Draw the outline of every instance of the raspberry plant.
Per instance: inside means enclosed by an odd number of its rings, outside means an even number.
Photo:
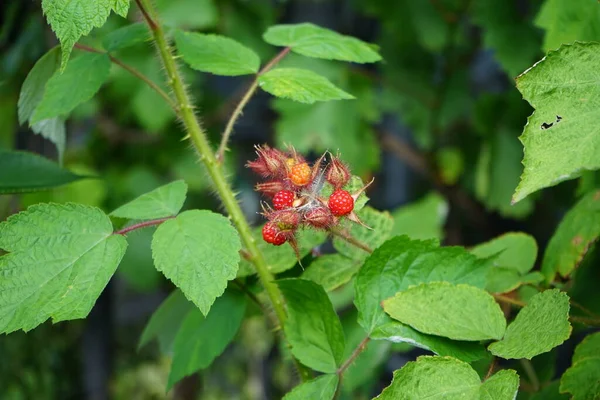
[[[55,144],[60,162],[65,154],[65,120],[98,92],[111,76],[112,64],[136,77],[180,123],[224,210],[223,214],[205,209],[184,209],[189,183],[180,179],[146,192],[106,213],[99,207],[76,203],[37,203],[8,217],[0,226],[0,332],[31,331],[50,318],[53,323],[87,317],[139,232],[152,232],[151,252],[154,267],[177,287],[152,316],[139,342],[142,347],[155,339],[172,359],[166,389],[212,364],[234,340],[242,324],[261,311],[279,345],[281,363],[292,363],[296,372],[286,386],[286,400],[352,398],[359,387],[375,377],[371,373],[398,344],[409,344],[427,353],[397,368],[376,399],[559,399],[592,400],[600,397],[600,334],[590,329],[600,327],[600,316],[571,298],[578,295],[578,275],[600,234],[600,193],[594,173],[600,166],[596,113],[600,96],[597,68],[600,48],[592,26],[598,26],[599,7],[591,1],[572,11],[564,0],[546,0],[535,23],[547,31],[544,46],[547,56],[517,77],[515,86],[534,109],[521,136],[524,169],[511,201],[520,205],[510,209],[504,188],[494,188],[500,177],[514,178],[514,166],[502,174],[490,170],[492,157],[512,159],[514,152],[500,152],[501,134],[477,155],[478,173],[464,178],[473,188],[474,194],[488,209],[517,218],[533,209],[532,193],[575,178],[579,179],[578,200],[564,216],[538,261],[538,244],[532,235],[512,231],[471,247],[440,246],[441,229],[448,205],[435,194],[392,215],[367,206],[365,170],[353,175],[354,164],[372,165],[370,135],[344,153],[330,136],[318,143],[302,122],[314,116],[310,110],[344,115],[339,124],[356,116],[336,104],[360,100],[320,73],[299,66],[308,59],[321,59],[368,65],[382,60],[377,46],[309,23],[270,26],[262,36],[266,43],[283,49],[264,64],[256,52],[229,37],[188,31],[163,23],[164,16],[150,0],[135,0],[138,21],[106,34],[100,47],[80,42],[95,28],[102,27],[111,13],[128,16],[129,0],[42,0],[42,10],[61,44],[40,57],[23,83],[18,102],[18,120]],[[256,145],[256,157],[245,164],[259,179],[254,190],[262,196],[261,223],[254,229],[240,206],[227,173],[228,145],[236,123],[258,88],[276,97],[274,107],[281,115],[282,136],[298,146]],[[457,206],[471,199],[453,190],[464,172],[461,150],[443,147],[439,135],[454,112],[442,108],[440,101],[453,92],[444,85],[432,106],[432,135],[417,137],[427,156],[422,158],[383,132],[383,143],[404,157]],[[221,76],[253,76],[249,85],[232,111],[215,152],[181,67]],[[74,173],[42,157],[19,151],[0,151],[0,194],[14,194],[53,188],[85,178],[88,172]],[[475,23],[503,28],[484,34],[486,46],[496,46],[496,35],[520,36],[529,29],[505,23],[506,15],[485,2],[455,11],[446,22],[456,30],[459,12],[469,13]],[[116,56],[121,51],[151,40],[164,70],[164,82],[159,83]],[[570,366],[562,376],[548,375],[543,366],[572,335],[586,336],[576,347]],[[419,105],[396,99],[384,87],[380,90],[387,107],[414,110],[411,128],[418,132],[423,127]],[[500,46],[494,56],[507,73],[518,74],[534,61],[526,54],[517,62]],[[556,39],[580,23],[584,42]],[[373,1],[368,12],[385,20],[389,6]],[[486,135],[492,118],[478,118],[479,135]],[[350,330],[338,315],[341,308],[351,308]],[[425,35],[424,47],[438,48],[437,38]],[[396,23],[385,24],[389,39],[397,36]],[[483,101],[480,109],[503,109],[495,103]],[[423,19],[431,10],[414,5]],[[498,116],[499,130],[511,123]],[[292,56],[301,62],[287,64]],[[562,7],[570,13],[554,13]]]

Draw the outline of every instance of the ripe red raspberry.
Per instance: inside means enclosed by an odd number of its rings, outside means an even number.
[[[294,192],[287,190],[282,190],[277,192],[273,198],[273,206],[275,210],[281,210],[291,208],[295,199]]]
[[[276,246],[280,246],[286,242],[286,238],[284,234],[282,234],[275,224],[271,222],[267,222],[262,229],[262,235],[264,240],[268,243],[272,244]]]
[[[354,207],[354,200],[351,194],[347,191],[338,189],[333,192],[328,201],[328,206],[332,213],[336,216],[343,216],[351,213]]]
[[[311,169],[307,163],[303,162],[295,165],[292,167],[290,172],[288,176],[294,185],[300,186],[304,186],[310,182],[312,173]]]

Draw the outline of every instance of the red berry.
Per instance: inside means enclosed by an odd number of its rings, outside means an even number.
[[[288,190],[281,190],[276,193],[273,199],[273,206],[275,210],[281,210],[291,208],[295,199],[295,196],[293,192]]]
[[[305,162],[294,165],[291,169],[289,176],[288,176],[292,182],[294,184],[298,186],[303,186],[309,183],[311,179],[312,172],[310,166]]]
[[[343,216],[351,213],[354,207],[354,200],[350,193],[344,190],[340,190],[338,189],[333,192],[328,201],[328,206],[332,213],[336,216]]]
[[[276,246],[280,246],[286,242],[286,238],[284,234],[282,234],[275,224],[271,222],[267,222],[263,227],[262,232],[263,239],[268,243],[272,244]]]

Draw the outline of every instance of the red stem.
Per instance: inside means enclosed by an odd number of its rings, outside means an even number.
[[[166,218],[162,218],[154,220],[146,221],[131,225],[114,232],[113,234],[125,235],[131,231],[139,229],[150,226],[159,225],[167,220],[174,218],[175,217],[164,217]]]

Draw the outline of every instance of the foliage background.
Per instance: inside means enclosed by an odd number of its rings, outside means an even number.
[[[385,62],[373,65],[352,65],[290,56],[282,62],[315,70],[358,98],[308,106],[276,99],[262,92],[255,95],[237,124],[228,159],[229,172],[247,215],[258,224],[259,199],[252,189],[255,177],[242,166],[252,156],[254,143],[293,144],[301,151],[311,154],[337,149],[363,179],[376,178],[369,195],[373,207],[392,211],[396,219],[395,231],[418,237],[440,237],[444,244],[474,245],[515,229],[533,234],[542,250],[564,213],[578,197],[596,187],[599,174],[585,173],[581,178],[538,193],[512,206],[510,201],[521,172],[522,147],[518,138],[532,110],[516,90],[513,78],[544,56],[545,51],[574,40],[600,40],[600,9],[594,0],[578,0],[579,11],[568,12],[569,0],[481,0],[396,0],[318,0],[262,1],[226,0],[155,0],[163,18],[169,25],[230,36],[256,51],[264,63],[278,51],[260,39],[267,27],[277,23],[312,22],[379,45]],[[22,332],[0,337],[0,397],[10,399],[108,398],[127,399],[163,398],[170,362],[152,345],[136,351],[138,339],[148,317],[173,288],[152,266],[150,250],[151,229],[133,233],[124,261],[87,320],[52,325],[48,322],[26,335]],[[110,81],[94,99],[78,107],[67,124],[68,142],[63,165],[76,172],[100,176],[47,192],[14,196],[0,196],[0,219],[40,201],[74,201],[111,210],[142,193],[176,179],[185,179],[191,190],[184,208],[220,209],[190,148],[181,142],[181,128],[160,97],[122,70],[112,66]],[[184,381],[168,395],[174,398],[279,398],[293,381],[293,370],[289,364],[281,364],[266,323],[256,309],[239,332],[236,342],[205,372]],[[0,4],[0,148],[29,150],[57,159],[55,146],[17,123],[16,105],[21,84],[37,59],[57,43],[44,19],[39,2],[7,1]],[[249,82],[248,77],[227,78],[197,73],[182,66],[204,123],[216,144],[226,121]],[[358,360],[364,371],[347,378],[355,392],[345,398],[370,398],[391,380],[391,372],[423,352],[404,346],[376,347]],[[593,252],[577,272],[578,289],[571,297],[595,312],[600,312],[600,303],[592,283],[598,281],[597,254]],[[116,53],[117,58],[139,69],[162,86],[162,73],[151,45],[143,43]],[[342,286],[332,298],[342,316],[349,343],[359,342],[348,290]],[[549,365],[546,380],[567,368],[577,336],[561,347],[557,360],[537,358],[539,363]],[[128,22],[112,14],[107,24],[80,41],[97,48],[106,34]],[[139,20],[136,8],[132,6],[128,19]]]

